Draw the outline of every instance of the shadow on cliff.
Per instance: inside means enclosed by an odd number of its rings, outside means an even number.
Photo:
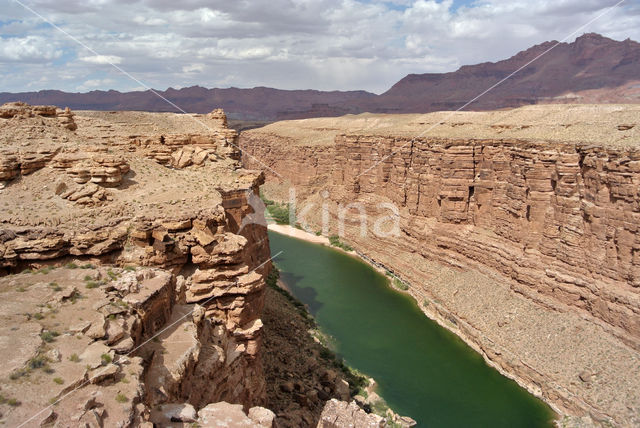
[[[300,284],[303,276],[296,275],[288,272],[281,272],[281,279],[286,285],[290,292],[307,307],[309,312],[315,317],[317,313],[322,307],[323,303],[317,300],[317,291],[310,287],[302,287]]]

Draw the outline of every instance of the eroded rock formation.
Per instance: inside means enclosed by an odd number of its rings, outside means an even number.
[[[40,269],[37,273],[11,274],[0,279],[5,308],[2,312],[6,359],[12,362],[3,370],[2,396],[11,397],[15,405],[3,400],[2,418],[5,423],[16,424],[23,422],[66,425],[119,426],[175,422],[211,424],[217,417],[241,417],[257,426],[270,426],[274,414],[255,406],[265,401],[265,386],[260,355],[265,282],[263,278],[270,268],[266,227],[251,224],[241,228],[242,219],[253,212],[247,201],[263,181],[262,173],[238,169],[235,132],[227,129],[223,111],[199,118],[178,115],[150,117],[150,122],[136,128],[153,132],[168,120],[178,134],[159,132],[155,141],[168,149],[168,157],[181,159],[185,151],[209,150],[203,161],[190,164],[159,163],[148,157],[148,147],[135,144],[126,120],[113,120],[109,113],[75,117],[81,126],[75,131],[72,112],[18,103],[1,107],[0,138],[3,148],[1,176],[5,185],[0,194],[0,265],[5,274]],[[52,385],[50,395],[33,393],[41,382]],[[19,325],[27,340],[18,341],[8,329]],[[236,406],[223,407],[221,401],[239,403],[240,414]],[[202,130],[191,129],[194,118]]]

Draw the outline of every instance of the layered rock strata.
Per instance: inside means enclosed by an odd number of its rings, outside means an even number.
[[[300,210],[310,203],[316,204],[302,218],[315,231],[323,228],[322,205],[328,206],[329,233],[338,233],[342,218],[344,238],[362,254],[382,264],[411,285],[410,291],[431,315],[466,338],[494,364],[542,396],[560,411],[603,419],[612,418],[622,424],[637,423],[638,398],[625,374],[637,369],[640,346],[640,234],[636,225],[640,224],[640,151],[632,144],[638,133],[625,124],[640,121],[638,107],[610,106],[559,107],[537,106],[496,113],[444,113],[394,116],[376,115],[284,122],[242,133],[245,166],[260,167],[256,159],[268,166],[266,192],[271,199],[288,200],[287,185],[295,187]],[[582,343],[558,324],[560,318],[573,327],[594,332],[591,345]],[[519,306],[522,324],[503,319],[514,309],[499,304]],[[351,203],[360,203],[369,218],[362,235],[359,207],[343,208]],[[400,231],[398,236],[383,235],[397,219]],[[615,368],[607,367],[600,353],[609,353]],[[453,269],[452,283],[442,284],[441,277]],[[475,281],[468,282],[467,272],[477,272]],[[376,229],[376,220],[391,216]],[[559,354],[573,357],[558,363]],[[624,385],[621,391],[614,391],[614,385]],[[544,346],[554,336],[554,346]],[[397,207],[396,214],[385,204]]]

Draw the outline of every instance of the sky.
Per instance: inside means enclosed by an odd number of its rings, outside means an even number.
[[[121,91],[176,88],[191,86],[248,88],[262,86],[286,89],[351,90],[363,89],[380,94],[408,73],[452,72],[463,65],[505,59],[533,45],[550,40],[572,40],[585,32],[596,32],[617,40],[632,39],[640,42],[640,0],[627,0],[587,26],[580,28],[605,12],[620,0],[240,0],[0,0],[0,91],[15,92],[57,89],[72,92],[115,89]]]

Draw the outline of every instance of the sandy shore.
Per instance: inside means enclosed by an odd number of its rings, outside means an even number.
[[[328,238],[322,235],[319,236],[291,226],[289,225],[282,225],[273,223],[275,224],[268,224],[268,229],[281,234],[314,243],[329,246],[333,249],[358,258],[366,263],[371,267],[386,276],[387,272],[383,267],[377,265],[365,257],[354,250],[348,251],[338,247],[332,246]],[[397,291],[406,294],[410,294],[406,291],[400,290],[394,287],[393,288]]]
[[[329,240],[327,237],[321,235],[319,236],[291,226],[289,225],[269,224],[268,229],[278,233],[299,239],[315,243],[326,245],[330,245]]]

